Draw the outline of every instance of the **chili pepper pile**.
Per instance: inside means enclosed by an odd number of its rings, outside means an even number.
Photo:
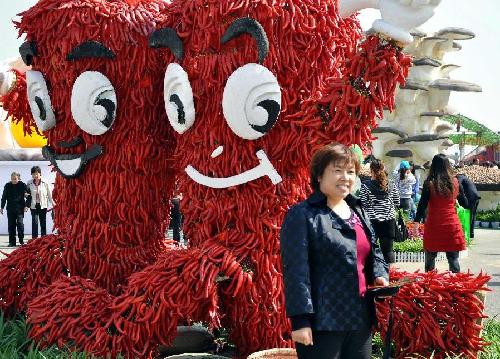
[[[62,259],[62,254],[64,247],[64,240],[58,236],[52,235],[44,236],[42,241],[38,241],[36,246],[30,245],[25,245],[19,248],[14,253],[6,254],[6,258],[0,261],[0,305],[3,311],[7,314],[14,314],[15,310],[20,311],[25,311],[30,300],[36,296],[55,279],[67,274]]]
[[[45,75],[52,90],[52,105],[63,124],[47,132],[49,144],[82,135],[86,143],[101,141],[106,153],[90,164],[83,175],[75,180],[57,179],[55,189],[58,236],[63,239],[62,263],[72,276],[55,282],[28,305],[33,338],[44,344],[65,343],[97,355],[150,357],[159,344],[171,344],[177,325],[199,319],[228,329],[242,356],[261,349],[290,346],[290,327],[285,315],[279,247],[279,227],[288,208],[308,194],[308,166],[313,149],[335,140],[348,144],[368,141],[375,117],[392,104],[396,82],[403,82],[410,61],[397,47],[371,36],[358,47],[362,29],[354,18],[340,19],[335,2],[292,0],[239,0],[235,1],[175,0],[170,4],[133,1],[133,7],[118,1],[92,0],[43,0],[21,16],[20,29],[39,44],[40,55],[33,65]],[[221,45],[221,35],[236,18],[253,17],[263,26],[269,40],[269,52],[263,63],[277,78],[282,90],[281,113],[276,124],[265,136],[253,141],[243,140],[233,133],[224,119],[221,102],[225,83],[234,70],[257,59],[255,40],[245,34]],[[175,30],[184,44],[184,59],[178,63],[186,70],[193,90],[196,113],[195,123],[182,135],[175,134],[176,147],[172,158],[173,143],[162,107],[161,79],[168,63],[176,61],[168,49],[146,51],[148,34],[156,21]],[[99,137],[82,134],[71,119],[69,93],[75,77],[89,69],[103,72],[117,89],[118,113],[112,132]],[[197,184],[183,172],[188,164],[209,177],[229,177],[258,166],[257,151],[263,149],[283,181],[274,186],[266,176],[236,187],[213,189]],[[177,181],[184,198],[181,204],[185,219],[184,232],[189,241],[189,248],[163,247],[161,240],[173,177],[172,168],[179,173]],[[117,54],[115,60],[86,59],[81,62],[66,62],[65,55],[76,44],[87,39],[100,39]],[[211,152],[222,144],[224,152],[214,159]],[[30,285],[37,286],[41,280],[35,276]],[[40,248],[39,240],[27,245]]]
[[[476,358],[478,352],[487,344],[479,335],[481,327],[478,322],[481,318],[485,318],[483,303],[475,293],[479,291],[490,291],[486,286],[491,277],[485,274],[458,273],[444,272],[411,273],[391,271],[391,280],[397,280],[403,277],[416,277],[418,281],[403,286],[395,297],[394,324],[392,336],[396,349],[397,358],[405,358],[411,354],[429,358],[433,352],[433,358],[445,358],[449,355],[463,355],[467,358]],[[377,316],[379,320],[379,328],[384,338],[388,324],[389,300],[377,303]]]

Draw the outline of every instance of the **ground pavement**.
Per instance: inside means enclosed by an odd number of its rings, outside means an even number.
[[[486,229],[475,229],[475,237],[469,251],[468,257],[460,259],[461,270],[466,272],[469,268],[473,273],[478,273],[482,270],[493,276],[488,286],[493,290],[487,294],[486,301],[486,314],[491,317],[497,316],[500,321],[500,230]],[[396,266],[402,270],[411,271],[419,270],[424,271],[424,263],[396,263]],[[0,251],[10,253],[15,249],[8,247],[8,236],[0,236]],[[443,261],[436,261],[437,270],[448,270],[447,260]],[[4,257],[0,252],[0,259]]]

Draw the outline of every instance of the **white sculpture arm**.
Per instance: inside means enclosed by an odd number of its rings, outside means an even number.
[[[339,0],[339,12],[342,17],[350,16],[357,11],[366,8],[378,8],[381,13],[382,19],[377,20],[373,23],[373,27],[376,31],[385,35],[403,44],[411,43],[413,39],[409,32],[412,29],[421,25],[433,16],[435,9],[442,0]]]
[[[342,18],[346,18],[363,9],[370,8],[378,9],[380,0],[338,0],[339,13]]]
[[[0,69],[0,96],[3,96],[7,94],[10,90],[15,81],[15,77],[14,73],[11,72],[9,68],[2,66]]]

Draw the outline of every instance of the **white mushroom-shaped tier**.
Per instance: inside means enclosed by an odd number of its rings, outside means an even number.
[[[407,134],[403,132],[392,127],[378,127],[372,130],[372,134],[378,139],[372,143],[373,148],[372,149],[372,154],[377,158],[382,158],[385,153],[385,149],[386,145],[392,145],[390,144],[396,145],[398,140],[406,138]]]
[[[442,59],[447,52],[458,51],[461,49],[461,45],[456,42],[457,41],[468,40],[474,38],[475,34],[471,31],[463,28],[452,27],[448,27],[441,30],[435,35],[438,37],[445,38],[448,40],[438,43],[433,50],[433,57],[437,59]]]
[[[437,111],[445,107],[448,103],[450,95],[452,91],[463,92],[481,92],[482,88],[478,85],[463,81],[444,78],[433,81],[429,86],[429,109],[432,111]]]
[[[437,112],[424,112],[420,113],[419,117],[419,130],[420,134],[433,133],[435,129],[436,123],[440,117],[441,117],[447,114],[443,112],[435,111]]]
[[[413,150],[422,160],[426,161],[430,161],[434,156],[440,152],[440,147],[445,139],[449,138],[446,136],[442,136],[435,134],[423,134],[419,135],[413,136],[398,140],[398,144],[401,144],[407,146]]]
[[[434,50],[437,45],[442,42],[448,40],[447,38],[443,37],[433,36],[429,36],[431,37],[426,37],[420,40],[420,44],[416,48],[414,54],[416,58],[434,58]]]
[[[442,66],[441,66],[440,70],[441,76],[437,76],[443,78],[450,78],[449,75],[451,72],[461,67],[459,65],[451,64],[447,64]]]
[[[442,77],[440,69],[442,65],[441,62],[434,59],[428,57],[424,57],[413,61],[413,65],[410,69],[409,78],[415,81],[426,84],[431,82],[436,78]]]

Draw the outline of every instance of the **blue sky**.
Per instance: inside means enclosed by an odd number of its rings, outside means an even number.
[[[451,74],[453,78],[476,83],[482,86],[483,92],[478,94],[472,93],[453,93],[449,104],[463,114],[483,124],[496,131],[500,131],[500,117],[499,113],[500,91],[500,24],[498,20],[500,12],[500,0],[443,0],[434,17],[420,28],[425,31],[433,32],[445,27],[464,27],[476,33],[476,38],[461,42],[463,49],[458,52],[447,55],[444,61],[462,66]],[[37,1],[31,0],[1,0],[0,5],[0,33],[2,38],[0,52],[0,60],[17,56],[17,50],[21,43],[10,20],[18,13],[32,6]],[[364,10],[360,18],[364,27],[369,27],[372,21],[379,16],[377,11]]]

